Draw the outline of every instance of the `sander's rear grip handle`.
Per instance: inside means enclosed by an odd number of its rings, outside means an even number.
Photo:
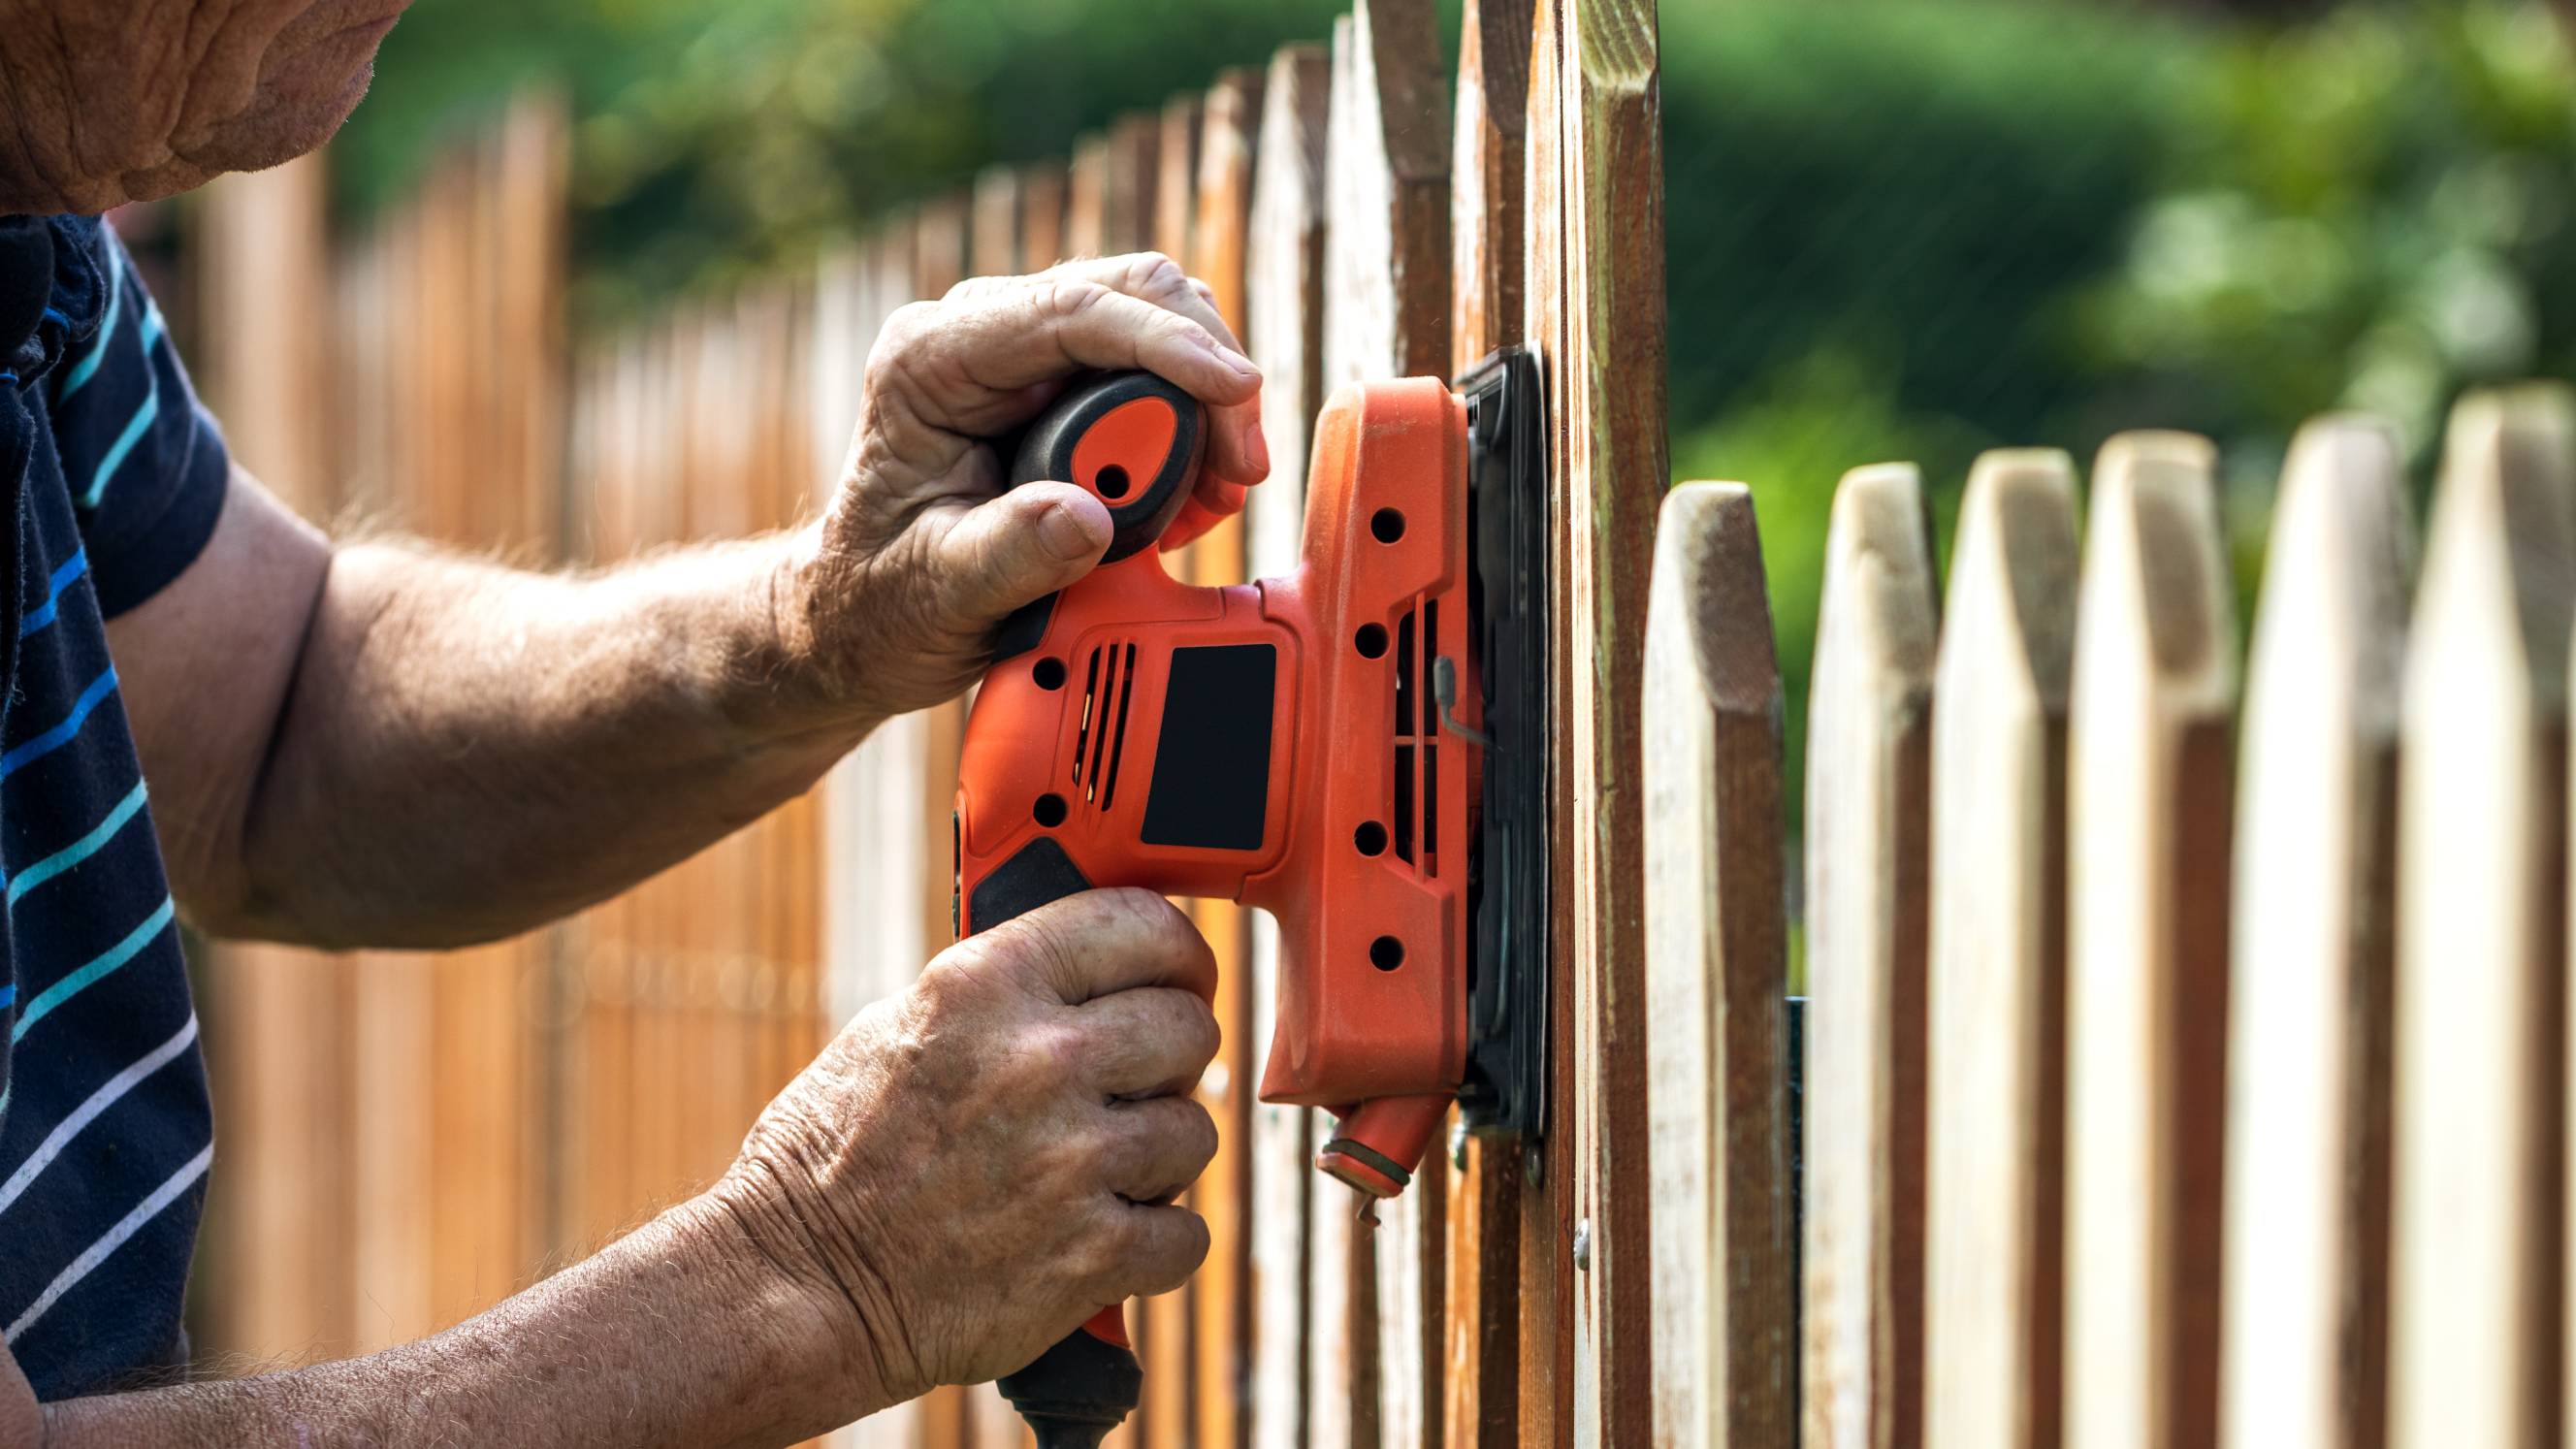
[[[1113,539],[1105,564],[1157,545],[1192,499],[1205,437],[1204,412],[1186,392],[1149,372],[1121,372],[1086,379],[1065,391],[1023,435],[1008,474],[1008,487],[1043,479],[1071,482],[1094,493],[1112,511]],[[1122,1305],[1111,1304],[1022,1369],[999,1380],[996,1386],[1029,1423],[1043,1449],[1089,1449],[1129,1416],[1141,1400],[1142,1373],[1127,1336]],[[975,919],[977,932],[1091,886],[1069,862],[1066,873],[1014,892],[992,919]],[[1120,465],[1139,453],[1162,453],[1162,466],[1139,478]],[[1133,429],[1142,433],[1098,453],[1084,443],[1096,430],[1108,435]]]

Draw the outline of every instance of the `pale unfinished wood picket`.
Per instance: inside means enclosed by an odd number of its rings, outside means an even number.
[[[2222,1386],[2224,1441],[2235,1449],[2284,1444],[2380,1445],[2385,1439],[2391,1009],[2400,672],[2411,536],[2396,438],[2363,417],[2312,422],[2296,440],[2284,469],[2247,668],[2236,828],[2235,994],[2230,1007]]]
[[[2576,556],[2576,411],[2561,388],[2474,395],[2454,413],[2431,517],[2405,667],[2400,745],[2394,1130],[2395,1135],[2390,1436],[2397,1446],[2557,1444],[2563,1435],[2565,1171],[2567,667]]]
[[[1647,854],[1648,1100],[1653,1170],[1654,1443],[1662,1446],[1727,1445],[1737,1449],[1786,1449],[1797,1441],[1788,1170],[1786,971],[1781,793],[1780,690],[1751,496],[1740,484],[1681,484],[1665,499],[1658,524],[1641,701]]]
[[[1807,808],[1808,996],[1805,1066],[1804,1443],[1853,1449],[1907,1449],[1921,1442],[1923,1189],[1931,689],[1937,630],[1934,579],[1919,475],[1910,463],[1864,467],[1845,476],[1833,497],[1812,695]]]
[[[2097,459],[2081,576],[2069,730],[2068,1174],[2066,1314],[2067,1442],[2109,1449],[2204,1445],[2215,1439],[2220,1141],[2223,1097],[2232,708],[2235,690],[2233,610],[2218,540],[2212,450],[2203,439],[2167,432],[2116,436]]]
[[[1938,707],[1932,725],[1928,1108],[1932,1131],[1926,1188],[1925,1441],[2034,1449],[2060,1442],[2065,1104],[2066,735],[2075,612],[2077,540],[2072,462],[2061,451],[1993,451],[1977,459],[1962,502],[1934,684]]]

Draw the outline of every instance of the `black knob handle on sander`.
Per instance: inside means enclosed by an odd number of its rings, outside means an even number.
[[[1006,487],[1041,480],[1067,481],[1091,491],[1109,508],[1114,538],[1100,562],[1113,563],[1155,545],[1190,499],[1205,448],[1206,430],[1203,405],[1181,388],[1150,372],[1135,370],[1090,375],[1075,381],[1021,434],[1007,474]]]
[[[1104,1340],[1086,1329],[1075,1330],[1026,1367],[997,1381],[997,1388],[1029,1424],[1040,1449],[1097,1449],[1107,1434],[1131,1414],[1141,1400],[1142,1371],[1131,1349]]]

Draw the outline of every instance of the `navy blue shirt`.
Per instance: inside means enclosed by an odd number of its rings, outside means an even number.
[[[0,574],[0,877],[6,887],[0,940],[0,1334],[44,1400],[128,1384],[183,1359],[182,1295],[212,1151],[209,1102],[171,897],[102,622],[162,589],[202,551],[222,505],[228,465],[218,433],[197,404],[151,299],[112,233],[92,218],[0,218]]]

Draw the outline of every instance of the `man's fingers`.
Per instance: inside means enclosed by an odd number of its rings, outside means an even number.
[[[952,618],[971,624],[992,624],[1022,605],[1067,586],[1089,572],[1110,543],[1112,526],[1106,506],[1086,491],[1065,483],[1032,483],[1013,488],[962,513],[933,546],[935,584]]]
[[[1173,1199],[1198,1178],[1217,1151],[1217,1130],[1209,1113],[1198,1102],[1183,1096],[1163,1096],[1103,1106],[1108,1123],[1101,1133],[1101,1185],[1124,1200],[1156,1207]]]
[[[1042,275],[1077,280],[1108,287],[1187,317],[1238,355],[1243,355],[1242,344],[1216,308],[1213,288],[1186,273],[1169,258],[1157,253],[1068,261]],[[1270,464],[1259,422],[1259,391],[1238,403],[1199,394],[1213,412],[1207,472],[1235,484],[1255,484],[1267,476]]]
[[[1100,1296],[1107,1301],[1166,1293],[1181,1287],[1206,1258],[1210,1242],[1207,1225],[1196,1212],[1180,1206],[1153,1206],[1114,1201],[1112,1205],[1114,1244],[1112,1274],[1100,1286]]]
[[[1212,1001],[1217,976],[1213,953],[1186,916],[1160,895],[1134,887],[1081,892],[1035,909],[989,931],[985,950],[1014,966],[1027,986],[1061,1003],[1073,1006],[1136,987],[1176,987]]]
[[[1141,988],[1114,993],[1083,1005],[1076,1011],[1088,1046],[1081,1069],[1086,1083],[1105,1098],[1158,1096],[1183,1092],[1196,1083],[1221,1044],[1221,1031],[1208,1002],[1190,991],[1166,988]]]

